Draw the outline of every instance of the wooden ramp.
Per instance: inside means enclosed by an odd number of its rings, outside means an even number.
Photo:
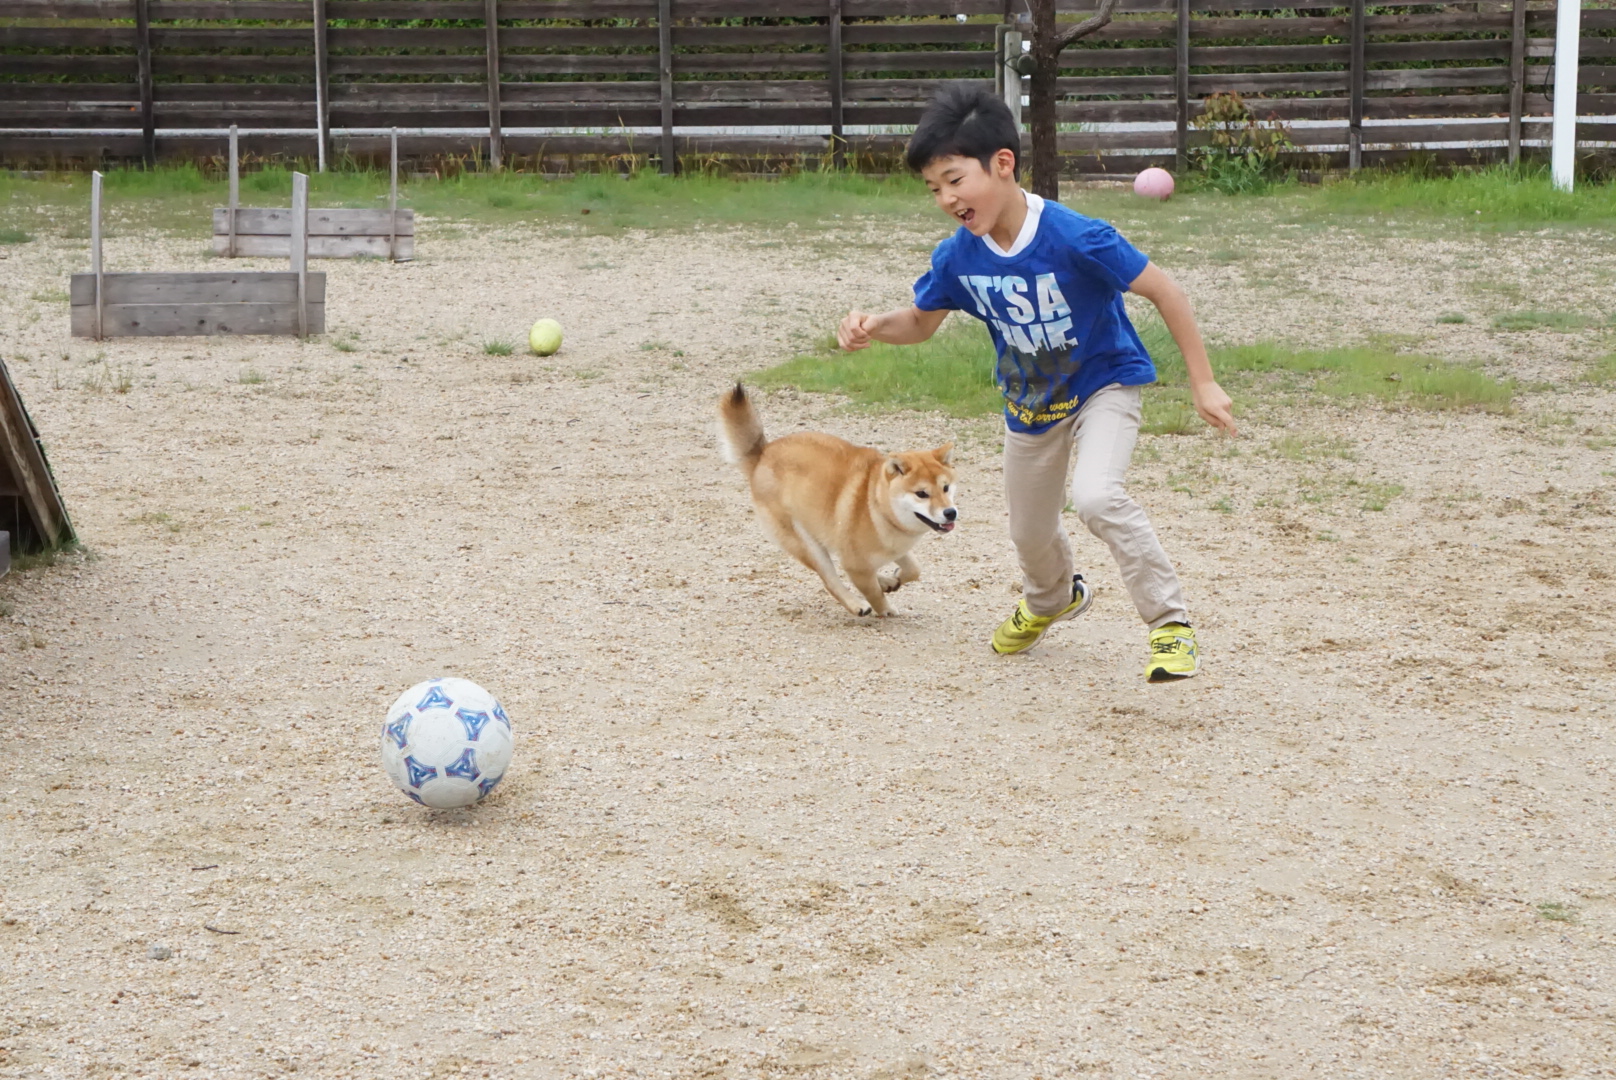
[[[243,334],[304,336],[325,332],[325,274],[307,272],[308,242],[307,175],[293,174],[293,211],[286,212],[289,228],[284,251],[292,262],[290,271],[246,272],[104,273],[102,266],[100,218],[102,175],[96,171],[92,178],[91,219],[91,272],[72,275],[70,286],[71,334],[80,337],[166,336]]]
[[[307,257],[314,258],[376,257],[398,262],[414,259],[414,210],[398,208],[398,147],[396,127],[391,137],[391,183],[388,209],[319,209],[307,211]],[[232,124],[229,145],[229,205],[212,211],[213,253],[227,257],[289,257],[293,230],[293,210],[285,208],[244,208],[239,205],[239,165],[236,127]]]
[[[20,551],[35,551],[64,544],[74,539],[74,534],[37,431],[23,404],[4,362],[0,359],[0,538],[9,533],[9,543],[0,545],[0,562],[9,569],[9,548],[14,546]]]

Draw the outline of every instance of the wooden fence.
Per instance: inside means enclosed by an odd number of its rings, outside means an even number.
[[[840,144],[853,153],[890,153],[940,81],[994,79],[996,25],[1026,9],[1018,0],[613,0],[0,0],[0,164],[222,155],[228,125],[238,124],[249,152],[315,157],[379,152],[396,125],[409,155],[471,153],[484,160],[637,154],[670,166],[679,155],[818,156]],[[1069,170],[1133,169],[1198,140],[1190,121],[1206,95],[1227,90],[1246,94],[1261,115],[1292,121],[1298,150],[1344,160],[1348,143],[1360,142],[1366,162],[1407,153],[1410,146],[1451,143],[1438,156],[1501,157],[1512,136],[1545,139],[1553,72],[1554,0],[1472,0],[1467,3],[1276,8],[1272,0],[1124,0],[1112,25],[1064,53],[1059,113]],[[1589,0],[1582,15],[1580,113],[1589,118],[1616,112],[1616,11],[1611,0]],[[1616,127],[1585,122],[1579,137],[1596,145],[1616,134]],[[1062,0],[1074,19],[1094,0]]]

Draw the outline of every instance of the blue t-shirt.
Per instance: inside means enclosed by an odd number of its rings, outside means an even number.
[[[934,250],[931,269],[915,283],[915,307],[924,310],[960,310],[986,321],[997,351],[996,380],[1004,396],[1007,427],[1016,432],[1041,432],[1076,412],[1089,395],[1110,384],[1144,385],[1157,379],[1152,361],[1127,316],[1122,295],[1146,267],[1148,259],[1107,223],[1046,200],[1032,240],[1020,253],[1002,255],[962,227]]]

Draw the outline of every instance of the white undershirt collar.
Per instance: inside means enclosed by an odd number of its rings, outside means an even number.
[[[1017,236],[1010,248],[1004,251],[990,235],[980,237],[992,253],[1003,257],[1013,257],[1021,253],[1032,241],[1036,234],[1044,205],[1044,199],[1036,194],[1024,191],[1027,211],[1026,216]]]

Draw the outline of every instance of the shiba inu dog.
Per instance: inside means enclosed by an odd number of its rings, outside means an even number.
[[[955,475],[950,463],[951,443],[933,450],[886,454],[824,433],[802,432],[769,441],[743,386],[739,384],[720,399],[720,431],[727,459],[740,467],[749,480],[753,501],[769,532],[784,550],[820,576],[828,591],[854,615],[889,615],[886,595],[921,576],[910,549],[926,534],[952,532],[958,516],[954,501]],[[857,589],[855,594],[838,576],[833,556]],[[880,572],[888,564],[896,564],[896,571]]]

